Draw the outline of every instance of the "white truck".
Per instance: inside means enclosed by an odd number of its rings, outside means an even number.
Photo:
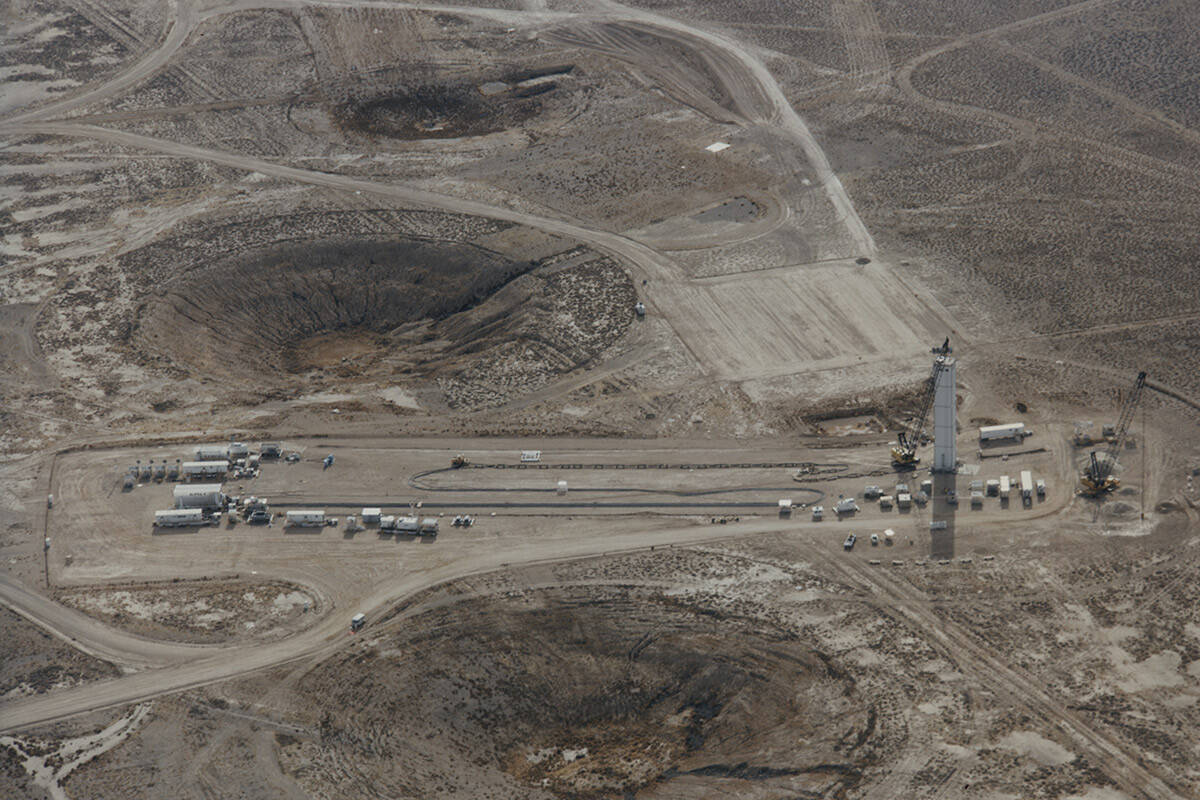
[[[1021,494],[1022,500],[1027,504],[1032,503],[1034,487],[1031,471],[1025,470],[1020,473]]]
[[[1009,423],[989,426],[984,426],[979,429],[981,442],[994,441],[1008,439],[1022,440],[1027,434],[1024,423]]]
[[[793,508],[793,504],[791,498],[783,498],[778,501],[778,512],[780,517],[790,517]]]
[[[860,510],[853,497],[840,498],[833,507],[836,514],[851,514]]]
[[[1011,484],[1009,476],[1005,475],[1000,477],[998,489],[999,497],[1003,500],[1009,498],[1011,488]]]
[[[286,512],[285,520],[285,525],[293,527],[323,527],[326,523],[326,515],[324,510],[291,510]]]
[[[365,625],[366,617],[365,613],[360,613],[351,618],[350,629],[353,633],[359,630]]]
[[[162,528],[174,527],[197,526],[205,524],[202,508],[178,508],[174,509],[155,511],[154,526]]]

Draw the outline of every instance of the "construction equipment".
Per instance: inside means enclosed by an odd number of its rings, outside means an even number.
[[[946,358],[953,350],[947,337],[942,346],[932,348],[931,352],[936,356],[917,414],[913,417],[906,429],[899,432],[897,445],[891,451],[893,465],[900,468],[911,468],[920,461],[915,452],[923,440],[925,423],[933,404],[940,375],[945,366]]]
[[[451,461],[451,467],[457,469],[469,465],[469,460],[462,454],[456,454]]]
[[[1138,373],[1133,390],[1127,396],[1121,410],[1117,424],[1114,426],[1109,444],[1103,455],[1098,456],[1097,451],[1091,451],[1089,464],[1080,476],[1081,494],[1089,496],[1099,496],[1113,491],[1120,486],[1119,480],[1112,474],[1116,466],[1118,455],[1125,441],[1128,430],[1146,382],[1146,372]]]

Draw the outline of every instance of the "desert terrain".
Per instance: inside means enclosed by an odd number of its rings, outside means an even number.
[[[1194,80],[1200,12],[1179,0],[883,0],[695,1],[468,0],[436,4],[390,0],[4,0],[0,7],[0,535],[0,796],[38,798],[919,798],[1113,800],[1200,797],[1200,522],[1193,483],[1200,470],[1200,90]],[[931,475],[930,352],[947,340],[956,363],[957,470]],[[1093,451],[1120,482],[1098,497],[1079,492]],[[920,463],[898,468],[890,451],[915,434]],[[980,427],[1020,423],[1026,436],[984,442]]]

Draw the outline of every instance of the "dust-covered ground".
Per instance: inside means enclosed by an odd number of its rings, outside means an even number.
[[[111,584],[100,586],[75,586],[55,592],[55,600],[123,630],[157,639],[199,643],[237,641],[243,639],[268,640],[285,636],[320,617],[324,610],[317,594],[295,585],[279,581],[257,582],[183,581],[155,584]]]
[[[1182,792],[1196,789],[1195,765],[1197,625],[1162,625],[1162,610],[1184,602],[1191,559],[1171,567],[1168,554],[1197,540],[1165,529],[1146,540],[1117,542],[1085,565],[1053,554],[1033,540],[1005,544],[1004,553],[961,563],[866,567],[864,572],[829,570],[838,550],[806,553],[787,535],[733,547],[681,549],[496,573],[433,589],[372,623],[352,646],[317,665],[239,681],[156,704],[146,724],[122,747],[75,771],[65,787],[76,794],[151,797],[189,783],[261,786],[268,797],[295,791],[311,796],[569,797],[798,796],[960,796],[1130,796],[1096,754],[1045,716],[1041,706],[990,675],[978,655],[958,650],[909,616],[909,602],[927,605],[950,633],[967,628],[1034,683],[1063,698],[1090,729],[1125,742]],[[169,742],[185,743],[201,755],[191,762],[169,757]],[[1065,534],[1077,546],[1086,534]]]
[[[1199,794],[1200,621],[1194,612],[1200,400],[1197,186],[1200,146],[1196,13],[1177,0],[794,0],[472,3],[446,7],[67,0],[11,0],[0,5],[0,558],[5,597],[86,561],[88,585],[58,584],[56,600],[138,638],[164,660],[148,701],[1,737],[0,795],[19,797],[908,797],[1129,799]],[[464,574],[434,541],[419,567],[450,581],[395,604],[416,568],[376,546],[331,556],[324,538],[282,540],[273,567],[303,570],[244,582],[169,583],[180,575],[233,574],[249,549],[239,526],[187,540],[185,564],[108,521],[151,503],[147,492],[122,496],[106,441],[149,447],[184,440],[326,438],[348,452],[371,437],[512,436],[512,452],[559,436],[699,440],[741,451],[805,436],[805,446],[846,446],[864,475],[886,467],[886,433],[912,417],[933,346],[949,336],[956,350],[960,431],[1012,419],[1051,433],[1053,511],[1026,522],[982,512],[958,525],[957,559],[930,560],[925,517],[910,514],[914,544],[840,549],[850,525],[726,544]],[[4,610],[3,703],[100,686],[148,662],[100,662]],[[1134,446],[1120,449],[1123,490],[1099,503],[1068,497],[1088,449],[1057,449],[1072,423],[1094,432],[1113,419],[1139,369],[1150,373]],[[171,647],[273,653],[350,609],[327,602],[326,590],[371,612],[369,627],[217,684],[172,683]],[[642,534],[664,521],[639,514],[603,523],[583,512],[567,522],[537,519],[538,542]],[[103,497],[104,519],[91,506],[49,510],[46,496]],[[960,447],[965,472],[1002,468]],[[64,478],[62,453],[93,462]],[[133,573],[151,583],[91,585]]]

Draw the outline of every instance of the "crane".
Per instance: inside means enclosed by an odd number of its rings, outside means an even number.
[[[945,365],[945,357],[953,352],[948,336],[941,347],[932,347],[931,351],[936,357],[917,413],[910,422],[906,429],[899,432],[897,445],[891,451],[893,464],[898,467],[905,468],[914,466],[920,460],[915,453],[923,438],[925,423],[934,401],[940,375]]]
[[[1146,372],[1142,371],[1138,373],[1133,390],[1126,398],[1112,437],[1103,457],[1099,457],[1096,451],[1091,451],[1089,464],[1080,476],[1081,493],[1091,496],[1096,496],[1108,493],[1118,488],[1120,482],[1112,473],[1116,465],[1118,455],[1125,441],[1126,435],[1146,381]]]

